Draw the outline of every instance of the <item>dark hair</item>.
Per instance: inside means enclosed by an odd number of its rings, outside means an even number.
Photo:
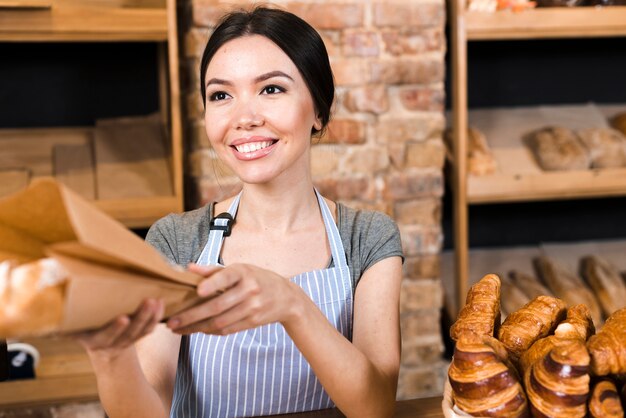
[[[201,76],[200,81],[203,104],[206,104],[206,93],[205,78],[208,65],[219,48],[229,41],[243,36],[258,35],[264,36],[276,44],[288,56],[298,69],[306,84],[312,96],[315,108],[322,123],[322,131],[330,120],[330,112],[334,97],[334,82],[327,51],[323,42],[318,32],[302,19],[291,13],[282,10],[263,7],[258,7],[250,11],[235,11],[224,16],[209,39],[204,51],[201,62]],[[313,127],[313,133],[318,133]]]

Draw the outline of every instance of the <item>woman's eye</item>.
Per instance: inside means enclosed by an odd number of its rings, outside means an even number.
[[[263,89],[262,94],[273,94],[280,93],[285,91],[284,89],[276,85],[270,85],[268,86],[267,86]]]
[[[224,92],[220,91],[213,93],[209,96],[209,101],[218,101],[225,100],[228,96],[228,94]]]

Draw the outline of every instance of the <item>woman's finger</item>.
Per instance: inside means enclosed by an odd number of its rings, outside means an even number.
[[[237,284],[242,278],[241,270],[237,268],[220,268],[219,271],[215,272],[212,276],[203,280],[198,284],[197,291],[198,295],[202,297],[208,297],[220,294]]]
[[[104,327],[97,330],[89,331],[83,333],[77,334],[76,338],[80,341],[86,349],[94,350],[109,347],[126,329],[130,322],[130,317],[123,315],[117,318]]]
[[[125,346],[131,344],[141,336],[143,331],[154,319],[154,317],[158,308],[158,301],[151,299],[149,299],[144,301],[132,317],[129,325],[121,335],[114,341],[114,345]]]
[[[216,272],[221,270],[225,267],[213,265],[206,266],[204,265],[199,265],[191,262],[188,266],[188,270],[192,272],[200,275],[205,277],[209,277]]]
[[[258,310],[252,307],[256,305],[255,301],[246,300],[232,308],[214,317],[202,320],[188,325],[173,329],[173,332],[180,334],[189,334],[195,332],[202,332],[212,334],[223,335],[229,333],[234,324],[238,323],[246,329],[251,328],[260,324],[253,324],[251,320]]]

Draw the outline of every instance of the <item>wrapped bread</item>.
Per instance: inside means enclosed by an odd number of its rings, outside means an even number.
[[[539,296],[531,301],[515,312],[509,315],[501,326],[498,335],[498,339],[506,348],[515,362],[519,359],[523,352],[527,350],[537,340],[550,334],[561,320],[565,317],[566,310],[566,306],[565,302],[557,298],[549,296]]]
[[[67,274],[55,260],[46,258],[15,267],[8,261],[0,262],[0,338],[8,338],[23,335],[42,335],[56,331],[60,325],[63,317],[64,297]]]
[[[610,316],[614,312],[622,307],[626,306],[626,285],[623,280],[619,271],[614,265],[604,258],[597,256],[586,256],[581,259],[580,264],[580,271],[587,284],[593,289],[595,294],[606,317]]]
[[[588,169],[592,163],[588,152],[577,136],[572,130],[562,127],[545,127],[529,133],[524,136],[524,141],[532,152],[537,162],[542,169],[550,171],[565,170],[581,170]]]
[[[592,292],[585,284],[582,279],[572,273],[564,266],[552,259],[544,256],[540,256],[533,260],[536,269],[543,282],[548,286],[555,296],[565,301],[569,307],[582,303],[589,307],[594,324],[598,325],[602,324],[602,312],[599,304],[595,296]]]
[[[521,308],[531,300],[519,287],[514,284],[512,280],[506,277],[501,277],[501,307],[502,317],[507,316]]]
[[[604,376],[610,374],[626,374],[626,308],[622,308],[611,315],[597,334],[589,338],[587,344],[591,358],[591,368],[595,375],[600,376]]]
[[[527,416],[527,400],[516,371],[507,358],[507,351],[501,343],[492,337],[484,335],[480,336],[470,332],[466,332],[459,335],[455,348],[453,359],[448,371],[448,376],[452,391],[452,398],[459,409],[473,416],[484,417],[504,417],[511,418]]]
[[[626,137],[620,132],[616,130],[608,128],[593,128],[576,131],[583,145],[588,149],[592,168],[613,168],[626,166]]]
[[[456,321],[450,329],[450,337],[456,341],[460,335],[468,331],[480,335],[494,336],[500,323],[500,302],[501,282],[499,277],[494,274],[488,274],[472,286],[469,290],[466,299],[466,304],[461,310]]]
[[[495,172],[497,168],[497,164],[492,152],[488,145],[485,135],[477,129],[469,126],[467,133],[467,169],[468,173],[479,176],[491,174]],[[450,150],[453,150],[453,139],[452,130],[448,129],[445,133],[444,137]]]
[[[544,357],[537,361],[525,372],[524,379],[527,396],[533,416],[540,417],[565,418],[582,418],[586,416],[587,410],[586,404],[589,391],[589,384],[590,380],[589,369],[590,357],[583,341],[577,340],[570,340],[565,344],[553,347]]]
[[[529,300],[531,300],[539,296],[553,296],[552,292],[539,281],[535,276],[516,270],[512,270],[509,272],[509,276],[518,288],[528,296]]]
[[[588,404],[589,417],[594,418],[624,418],[624,410],[621,404],[619,395],[615,383],[608,379],[601,379],[593,385]]]

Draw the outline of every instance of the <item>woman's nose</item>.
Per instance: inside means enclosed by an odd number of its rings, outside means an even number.
[[[253,100],[249,100],[239,104],[235,122],[237,128],[246,129],[262,125],[264,121],[262,114],[258,111],[256,106]]]

